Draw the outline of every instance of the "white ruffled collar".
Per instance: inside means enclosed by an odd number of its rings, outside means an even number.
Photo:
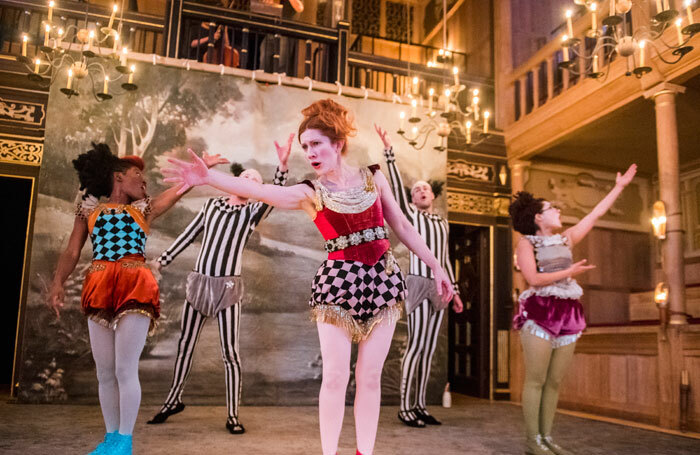
[[[563,245],[568,246],[569,242],[568,238],[560,233],[552,235],[547,236],[533,235],[526,235],[525,237],[536,247],[545,247],[550,246]]]

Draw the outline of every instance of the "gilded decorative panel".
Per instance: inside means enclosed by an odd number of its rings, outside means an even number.
[[[470,193],[464,193],[448,192],[447,196],[448,210],[450,211],[478,215],[501,216],[508,216],[508,207],[511,200],[507,197],[483,195]]]
[[[469,181],[490,182],[494,182],[495,173],[493,165],[478,163],[471,163],[461,159],[449,160],[447,166],[447,174],[448,178],[453,178],[462,181]]]
[[[35,103],[31,103],[0,99],[0,120],[16,123],[42,125],[45,115],[44,105]]]
[[[0,139],[0,161],[4,162],[8,162],[16,164],[31,165],[40,166],[42,161],[43,151],[43,144],[39,143],[28,142],[5,139]]]

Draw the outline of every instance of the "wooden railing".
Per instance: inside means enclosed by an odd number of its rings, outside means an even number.
[[[0,20],[5,29],[0,44],[0,52],[18,55],[21,51],[22,35],[26,34],[29,38],[28,55],[34,55],[37,43],[42,43],[44,34],[42,23],[47,19],[48,9],[47,1],[39,0],[1,0],[0,5]],[[116,23],[119,24],[121,19],[121,41],[133,52],[162,54],[164,39],[164,19],[160,17],[127,11],[117,17]],[[62,0],[54,9],[52,22],[66,29],[71,26],[79,28],[94,29],[105,26],[112,12],[101,5]]]

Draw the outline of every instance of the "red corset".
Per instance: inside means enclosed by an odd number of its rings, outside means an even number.
[[[326,207],[318,211],[314,222],[326,241],[331,239],[372,228],[385,226],[380,198],[378,196],[373,205],[361,213],[341,213],[333,211]],[[368,265],[375,265],[390,247],[389,239],[379,239],[353,246],[337,251],[329,253],[328,259],[359,261]]]

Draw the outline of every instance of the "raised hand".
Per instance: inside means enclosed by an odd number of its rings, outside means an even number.
[[[631,182],[635,175],[637,170],[637,164],[632,164],[622,176],[618,171],[616,178],[616,185],[624,187],[628,185]]]
[[[391,145],[391,140],[389,137],[388,132],[376,124],[374,124],[375,131],[376,131],[383,143],[385,149],[391,148],[392,144]]]
[[[569,267],[570,277],[573,277],[580,274],[597,267],[594,265],[587,265],[587,259],[582,260],[577,262],[573,264]]]
[[[208,175],[208,168],[205,162],[192,150],[188,148],[188,153],[193,161],[189,162],[173,158],[167,159],[175,167],[162,169],[162,172],[172,176],[164,179],[165,182],[180,184],[177,194],[182,194],[192,187],[206,184],[206,180]]]
[[[205,150],[202,154],[202,159],[206,164],[209,169],[219,164],[229,164],[229,160],[223,157],[219,154],[209,155]]]
[[[293,142],[294,141],[295,133],[291,133],[288,138],[287,142],[281,146],[277,141],[274,141],[274,145],[275,145],[279,160],[281,166],[286,168],[287,162],[290,155]]]

